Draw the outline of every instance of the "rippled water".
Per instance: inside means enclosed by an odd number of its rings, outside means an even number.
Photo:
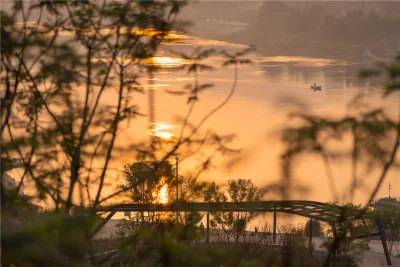
[[[349,112],[349,103],[359,93],[364,93],[362,101],[373,106],[386,105],[387,107],[394,106],[397,99],[380,101],[379,87],[381,80],[368,81],[358,78],[359,70],[365,66],[360,62],[348,62],[330,59],[281,56],[269,57],[253,52],[247,56],[253,61],[253,65],[240,67],[238,88],[228,104],[207,122],[204,129],[210,128],[222,134],[234,133],[238,136],[231,146],[242,149],[243,158],[234,165],[227,164],[232,160],[227,157],[218,157],[210,171],[200,177],[205,180],[212,180],[224,184],[230,179],[243,178],[251,178],[259,187],[279,180],[279,156],[282,148],[279,142],[279,130],[286,125],[289,113],[299,111],[331,116],[340,116]],[[173,126],[166,132],[177,135],[181,127],[176,122],[175,117],[185,115],[188,109],[187,97],[172,95],[167,92],[181,89],[187,84],[193,82],[193,77],[182,72],[176,72],[171,67],[182,63],[171,51],[188,53],[198,46],[219,50],[238,51],[246,46],[184,36],[183,41],[166,45],[155,60],[166,67],[155,75],[155,96],[154,100],[155,122]],[[305,193],[296,190],[292,192],[291,198],[325,201],[333,200],[327,181],[323,165],[320,159],[310,157],[304,159],[298,166],[296,174],[298,178],[297,184],[308,188],[309,192]],[[233,68],[219,68],[212,72],[203,72],[200,76],[200,83],[214,83],[215,87],[202,93],[191,120],[196,122],[208,111],[212,109],[225,99],[231,87],[233,79]],[[337,189],[344,194],[349,185],[350,167],[345,163],[337,163],[333,171]],[[355,203],[364,201],[368,191],[363,190],[356,195]],[[206,62],[212,65],[221,66],[222,57],[213,57]],[[378,175],[373,174],[366,180],[366,190],[370,187]],[[394,195],[399,185],[394,178],[395,173],[390,174]],[[322,91],[313,91],[308,87],[314,83],[322,86]],[[188,162],[181,165],[183,171],[190,172],[192,165]],[[276,194],[272,192],[265,197],[270,199],[277,198]],[[148,122],[144,118],[140,126],[146,128]],[[386,187],[379,192],[381,196],[386,195]],[[148,101],[144,98],[139,101]]]
[[[279,140],[279,130],[287,124],[291,112],[305,112],[336,117],[350,112],[348,106],[352,99],[359,93],[363,93],[362,102],[375,106],[397,107],[397,98],[381,101],[379,86],[383,81],[366,81],[358,78],[359,70],[365,65],[361,62],[349,62],[329,59],[279,56],[267,57],[253,51],[247,57],[253,61],[252,65],[239,66],[239,79],[235,93],[227,105],[204,124],[202,130],[211,129],[220,134],[235,134],[236,138],[230,146],[236,149],[241,149],[240,159],[220,155],[212,163],[210,170],[200,176],[200,180],[215,181],[223,186],[228,180],[240,178],[252,179],[256,185],[261,187],[278,181],[280,176],[280,162],[279,157],[282,151],[282,146]],[[174,95],[167,92],[182,89],[185,85],[193,83],[193,75],[188,75],[173,68],[184,63],[174,52],[191,53],[196,47],[211,48],[233,52],[243,50],[246,46],[180,35],[176,35],[176,41],[163,45],[162,51],[151,62],[164,67],[153,76],[153,99],[154,123],[149,131],[149,116],[139,118],[126,125],[121,132],[122,139],[136,142],[147,141],[150,135],[172,140],[178,136],[181,128],[176,117],[184,117],[188,111],[187,96]],[[200,83],[212,83],[216,86],[201,93],[191,118],[191,122],[197,122],[208,112],[217,106],[225,99],[231,88],[234,75],[233,68],[220,68],[224,58],[218,56],[207,59],[207,63],[217,68],[211,72],[203,72],[199,75]],[[297,164],[295,184],[301,188],[307,188],[307,192],[295,189],[291,193],[290,198],[328,202],[333,200],[322,161],[314,157],[307,157]],[[345,197],[350,181],[350,166],[344,162],[335,162],[333,171],[336,189]],[[354,202],[359,203],[365,200],[371,187],[376,181],[377,173],[373,173],[370,177],[361,177],[365,185],[356,195]],[[136,94],[132,97],[140,107],[142,113],[149,114],[149,88],[145,95]],[[398,171],[392,171],[388,178],[392,185],[392,195],[400,195],[400,182],[396,178]],[[197,156],[180,164],[180,173],[197,173],[193,168]],[[127,155],[123,158],[119,159],[111,172],[120,177],[120,170],[126,162],[134,160],[134,155]],[[278,192],[271,191],[264,197],[267,200],[280,198]],[[322,86],[322,91],[312,91],[309,86],[314,83]],[[378,197],[387,196],[386,185],[379,192]],[[143,78],[141,83],[149,84],[149,79]],[[113,185],[119,184],[117,180]]]

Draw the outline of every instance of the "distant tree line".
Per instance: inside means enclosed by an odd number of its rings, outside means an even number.
[[[302,8],[292,8],[288,6],[283,2],[267,1],[261,8],[256,26],[258,31],[265,34],[274,34],[271,37],[275,38],[287,36],[291,38],[305,38],[315,40],[342,42],[349,42],[353,43],[379,40],[383,38],[399,38],[398,30],[400,27],[400,17],[380,16],[373,11],[365,12],[361,9],[344,12],[335,16],[327,14],[322,6],[318,4],[308,5]]]

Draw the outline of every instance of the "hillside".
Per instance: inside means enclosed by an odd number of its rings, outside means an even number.
[[[191,20],[193,24],[187,29],[187,33],[198,36],[238,43],[256,45],[259,51],[265,54],[272,55],[282,54],[293,55],[343,58],[356,60],[362,58],[362,52],[383,39],[387,39],[385,43],[374,48],[374,53],[381,57],[388,56],[398,49],[400,42],[400,2],[372,1],[365,2],[359,1],[278,1],[250,2],[221,2],[201,2],[188,6],[182,14],[182,18]],[[239,22],[235,24],[231,22]]]

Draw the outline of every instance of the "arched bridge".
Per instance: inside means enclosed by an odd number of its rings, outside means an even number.
[[[93,236],[118,212],[207,212],[207,228],[208,230],[209,217],[209,213],[220,212],[246,212],[265,213],[272,212],[274,215],[274,241],[276,237],[276,213],[286,213],[305,217],[329,223],[331,225],[335,223],[341,215],[343,207],[332,204],[313,201],[295,200],[282,200],[280,201],[268,201],[246,202],[208,202],[186,203],[151,204],[124,204],[106,207],[100,207],[95,210],[98,212],[109,212],[108,216],[94,229],[92,236]]]
[[[188,203],[152,204],[125,204],[107,207],[102,207],[97,209],[98,212],[123,212],[127,211],[136,212],[187,212],[191,211],[200,212],[252,212],[263,213],[268,212],[285,213],[297,215],[325,222],[332,223],[336,221],[341,214],[343,207],[327,203],[313,201],[291,200],[285,200],[281,201],[268,201],[246,202],[206,202]]]
[[[107,217],[96,227],[92,233],[92,237],[118,212],[207,212],[207,243],[209,239],[209,213],[222,212],[245,212],[266,213],[270,212],[274,214],[273,237],[274,243],[276,240],[276,213],[284,213],[296,215],[328,223],[333,227],[333,231],[336,232],[335,223],[341,223],[341,219],[346,215],[346,208],[342,206],[314,201],[298,200],[282,200],[280,201],[268,201],[246,202],[208,202],[186,203],[150,204],[124,204],[97,208],[95,212],[99,212],[109,213]],[[383,230],[379,228],[379,232],[370,234],[367,236],[380,235],[388,264],[391,263],[384,235]],[[312,231],[310,228],[310,250],[311,248],[311,235]],[[347,215],[345,219],[353,219]],[[312,223],[309,224],[312,228]]]

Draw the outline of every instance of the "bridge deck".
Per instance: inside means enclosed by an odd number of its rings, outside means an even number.
[[[246,202],[215,202],[179,203],[157,204],[125,204],[106,207],[98,207],[95,212],[109,212],[108,216],[96,227],[92,233],[92,237],[109,221],[116,212],[132,211],[133,212],[188,212],[192,211],[197,212],[207,212],[207,244],[209,239],[209,213],[218,212],[254,212],[258,213],[273,212],[274,216],[274,222],[273,235],[274,243],[276,240],[276,213],[285,213],[297,215],[329,223],[334,228],[336,227],[334,223],[338,221],[344,210],[341,206],[325,203],[313,201],[295,200],[284,200],[280,201],[268,201]],[[373,234],[380,234],[387,262],[391,266],[391,262],[386,244],[385,237],[381,228],[378,233]],[[310,228],[310,240],[312,231]],[[310,252],[311,250],[311,242],[310,243]]]
[[[287,213],[310,218],[326,222],[333,222],[339,217],[342,210],[342,207],[336,205],[313,201],[285,200],[283,201],[268,201],[246,202],[214,202],[180,203],[158,204],[125,204],[107,207],[101,207],[96,210],[100,212],[109,212],[113,211],[118,212],[128,211],[137,212],[177,212],[175,211],[186,212],[192,211],[199,212],[252,212],[263,213],[268,212]]]

